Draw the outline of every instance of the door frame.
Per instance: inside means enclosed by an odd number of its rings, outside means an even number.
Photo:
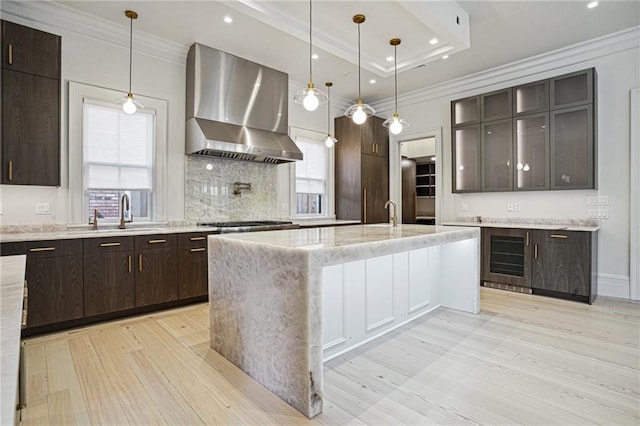
[[[629,297],[633,300],[640,300],[640,171],[634,165],[640,164],[640,121],[636,118],[640,116],[640,88],[635,88],[630,91],[630,115],[631,119],[630,130],[630,222],[630,264]]]
[[[414,140],[427,138],[431,137],[435,137],[436,159],[435,163],[436,171],[436,196],[435,201],[436,225],[440,224],[442,219],[442,177],[443,163],[442,132],[442,128],[438,127],[413,133],[405,133],[395,136],[390,133],[389,168],[389,191],[390,199],[396,202],[397,208],[397,216],[401,222],[402,214],[402,185],[400,143]]]

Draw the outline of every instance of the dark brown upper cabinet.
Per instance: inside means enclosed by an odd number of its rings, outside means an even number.
[[[512,114],[512,89],[507,89],[481,95],[481,110],[482,122],[497,120],[507,118],[511,118]]]
[[[513,115],[531,114],[534,113],[545,112],[549,110],[549,80],[544,80],[513,87],[513,95],[514,99],[513,104]]]
[[[2,168],[1,184],[60,186],[60,67],[61,37],[6,21],[2,21],[2,139]]]

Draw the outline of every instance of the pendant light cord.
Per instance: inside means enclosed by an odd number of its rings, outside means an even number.
[[[360,43],[360,24],[359,22],[357,27],[358,31],[358,99],[361,100],[361,64]]]
[[[309,82],[312,83],[312,0],[310,0],[309,3],[309,39],[310,40],[309,45],[309,69],[310,77]]]
[[[328,102],[327,106],[328,110],[327,117],[327,135],[330,136],[330,98],[330,86],[327,85],[328,98]]]
[[[130,65],[129,69],[130,73],[129,86],[129,94],[133,94],[131,93],[132,83],[132,33],[133,17],[130,17]]]
[[[397,99],[397,45],[394,45],[394,81],[395,109],[396,114],[398,110]]]

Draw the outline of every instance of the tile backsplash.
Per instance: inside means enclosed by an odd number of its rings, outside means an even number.
[[[185,156],[185,221],[194,223],[209,221],[227,221],[261,219],[276,219],[278,214],[277,205],[277,165],[247,162],[204,157]],[[251,183],[251,189],[241,191],[241,195],[234,195],[234,182]]]

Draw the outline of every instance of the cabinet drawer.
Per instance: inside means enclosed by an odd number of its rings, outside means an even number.
[[[31,258],[57,257],[66,256],[82,255],[82,240],[77,240],[61,240],[35,241],[11,243],[6,243],[2,244],[2,255],[8,255],[27,254]]]
[[[84,255],[95,254],[128,251],[134,251],[134,237],[106,237],[104,238],[92,238],[83,240]]]
[[[178,235],[178,247],[181,248],[207,247],[207,238],[210,233],[203,233],[187,233]]]
[[[149,235],[137,236],[135,238],[135,246],[136,250],[143,249],[158,249],[177,246],[177,234],[153,234]]]
[[[536,242],[552,242],[556,244],[589,244],[589,232],[569,231],[547,231],[539,230],[535,232],[535,238]]]

